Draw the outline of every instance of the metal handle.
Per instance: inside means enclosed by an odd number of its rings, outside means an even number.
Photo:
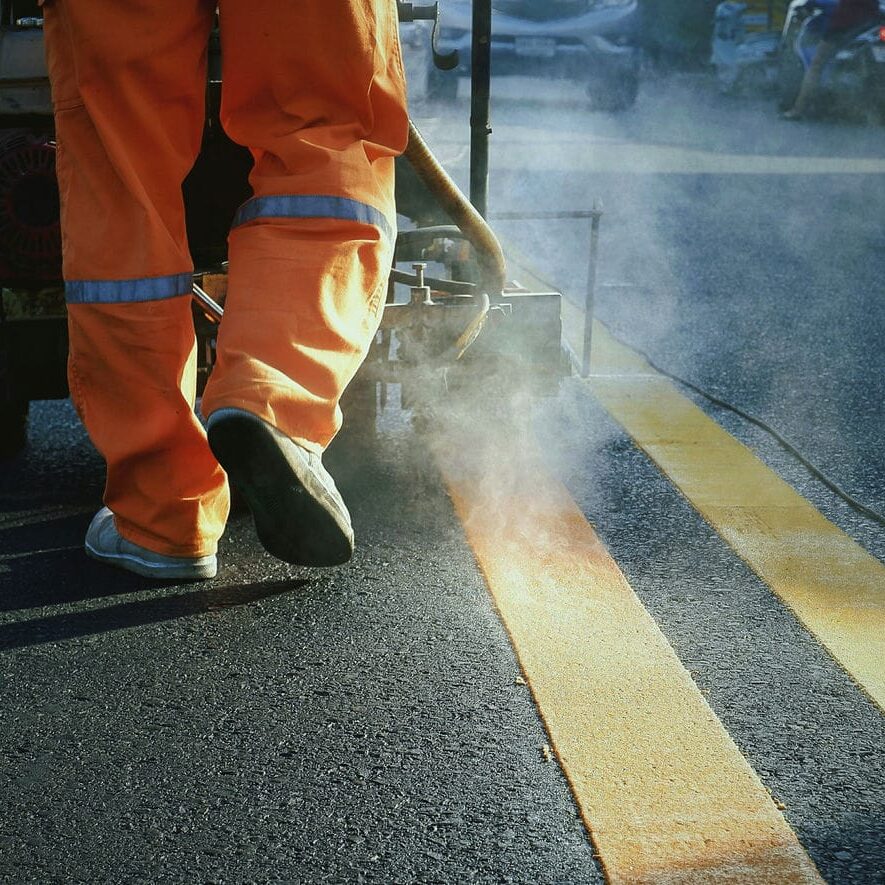
[[[435,2],[429,5],[419,5],[401,0],[397,0],[399,22],[432,21],[433,25],[431,40],[431,48],[435,67],[441,70],[452,70],[458,66],[460,59],[457,50],[447,53],[441,53],[438,48],[439,14],[439,3]]]

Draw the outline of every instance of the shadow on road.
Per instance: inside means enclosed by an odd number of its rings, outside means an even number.
[[[42,560],[40,573],[70,571],[70,566],[60,568],[59,559],[84,555],[78,550],[35,554],[5,563],[6,572],[0,575],[0,596],[4,597],[3,607],[10,611],[10,600],[18,595],[19,605],[44,606],[152,589],[158,594],[149,598],[128,601],[102,608],[67,612],[24,620],[0,626],[0,652],[167,621],[245,605],[301,589],[311,582],[305,580],[284,579],[260,583],[220,586],[168,595],[157,589],[157,583],[123,572],[113,572],[98,564],[87,561],[83,571],[82,586],[96,588],[90,593],[70,593],[71,589],[34,580],[35,560]]]

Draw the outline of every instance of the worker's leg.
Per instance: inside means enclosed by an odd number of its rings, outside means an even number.
[[[149,3],[122,3],[117,0],[56,0],[45,5],[47,57],[52,79],[58,141],[58,170],[70,336],[69,377],[73,399],[93,441],[107,462],[108,474],[105,499],[122,537],[157,553],[185,557],[213,554],[229,510],[226,482],[192,410],[195,392],[195,344],[190,302],[192,264],[186,241],[181,185],[199,150],[204,112],[206,46],[215,4],[210,0],[153,0]]]
[[[394,157],[405,148],[408,124],[395,0],[303,0],[289,4],[268,0],[220,0],[224,80],[222,119],[229,136],[252,150],[256,162],[250,179],[255,196],[240,209],[230,239],[230,281],[218,346],[218,362],[202,402],[205,414],[232,406],[261,417],[313,452],[321,452],[340,427],[339,397],[360,364],[375,333],[382,308],[395,237]]]
[[[802,117],[809,111],[811,104],[817,93],[824,68],[835,53],[838,43],[834,40],[824,40],[820,44],[803,78],[799,92],[793,106],[786,114],[788,118],[797,119]]]

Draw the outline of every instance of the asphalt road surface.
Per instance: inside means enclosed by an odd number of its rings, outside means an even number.
[[[593,377],[565,379],[557,396],[520,407],[516,432],[497,436],[494,420],[455,421],[449,437],[429,440],[414,431],[395,394],[371,427],[354,419],[327,459],[353,512],[359,547],[352,565],[324,573],[285,566],[264,555],[243,515],[233,518],[221,545],[219,576],[203,585],[159,586],[90,562],[82,552],[83,533],[101,500],[102,466],[68,402],[34,404],[27,450],[0,468],[0,880],[11,882],[515,882],[522,883],[815,881],[814,865],[828,883],[885,883],[885,666],[882,662],[885,530],[834,495],[765,432],[658,374],[641,356],[772,424],[839,486],[880,514],[885,508],[885,213],[885,154],[881,129],[838,122],[787,124],[761,98],[722,98],[703,76],[650,77],[635,109],[619,115],[592,112],[576,86],[514,81],[495,85],[491,211],[532,214],[604,207],[596,289]],[[534,271],[579,306],[587,287],[587,222],[527,220],[499,222],[517,278]],[[416,104],[414,115],[444,163],[465,180],[468,109],[464,91],[453,105]],[[493,388],[484,417],[498,415],[501,388]],[[693,422],[691,439],[681,437],[678,422]]]

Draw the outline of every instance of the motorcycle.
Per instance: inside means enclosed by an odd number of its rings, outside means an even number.
[[[819,112],[846,108],[868,120],[872,115],[885,120],[885,1],[880,6],[879,16],[838,35],[838,45],[824,67],[815,100],[815,109]],[[827,31],[828,26],[839,0],[792,0],[789,6],[778,50],[778,107],[782,112],[792,108],[799,93],[803,80]]]

